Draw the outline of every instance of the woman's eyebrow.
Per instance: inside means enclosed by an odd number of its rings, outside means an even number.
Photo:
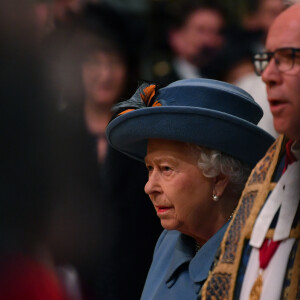
[[[169,163],[176,164],[177,160],[174,157],[170,156],[155,157],[152,159],[148,157],[150,156],[145,156],[144,160],[145,164],[147,164],[151,162],[158,163],[166,163],[164,162]]]

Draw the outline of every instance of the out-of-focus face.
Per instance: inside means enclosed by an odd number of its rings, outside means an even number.
[[[294,66],[291,70],[284,72],[279,71],[275,63],[274,59],[272,59],[262,75],[262,79],[266,84],[269,104],[273,117],[274,126],[277,132],[285,134],[290,138],[300,140],[300,53],[297,52]],[[273,51],[280,48],[289,47],[300,48],[300,5],[295,5],[281,14],[275,21],[271,27],[267,36],[266,47],[267,51]]]
[[[46,34],[53,30],[54,26],[53,14],[50,3],[45,3],[39,2],[35,4],[34,9],[35,18],[38,34],[39,37],[42,37]]]
[[[215,11],[207,9],[202,9],[196,11],[190,15],[184,27],[171,33],[170,38],[170,42],[172,46],[177,53],[192,63],[200,66],[212,58],[221,47],[223,45],[224,39],[222,32],[224,23],[223,19],[219,13]]]
[[[53,11],[55,19],[60,21],[62,22],[66,21],[68,12],[70,11],[75,13],[79,11],[81,9],[83,1],[77,0],[54,0],[52,5],[53,7]]]
[[[99,105],[107,107],[111,107],[114,103],[118,101],[121,94],[125,86],[127,69],[123,59],[116,53],[111,52],[111,53],[99,51],[89,56],[87,60],[83,63],[82,72],[83,81],[85,92],[85,99]]]
[[[190,149],[186,143],[166,140],[150,139],[148,143],[147,154],[145,158],[145,163],[149,173],[148,181],[145,186],[145,191],[149,196],[151,200],[163,227],[168,230],[177,230],[183,233],[198,239],[202,237],[203,241],[213,234],[215,229],[213,224],[216,211],[213,207],[214,203],[212,197],[214,182],[214,178],[205,178],[197,164],[197,160],[196,156]]]
[[[284,9],[284,4],[282,0],[262,0],[264,1],[260,1],[260,5],[257,18],[260,20],[260,26],[266,33],[274,20]]]

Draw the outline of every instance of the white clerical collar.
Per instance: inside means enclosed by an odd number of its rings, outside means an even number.
[[[200,72],[199,72],[198,68],[191,64],[187,61],[181,58],[177,57],[176,57],[173,62],[174,68],[181,79],[197,78],[202,77]]]
[[[254,247],[260,248],[264,240],[270,225],[279,207],[280,211],[273,238],[274,241],[279,241],[288,238],[299,203],[300,187],[299,183],[300,181],[300,160],[289,165],[287,169],[278,182],[276,186],[268,198],[264,206],[258,216],[254,225],[250,241],[250,245]]]

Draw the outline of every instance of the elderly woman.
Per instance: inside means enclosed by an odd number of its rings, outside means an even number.
[[[262,110],[246,92],[232,85],[218,81],[203,79],[188,79],[175,82],[160,90],[154,85],[143,87],[129,100],[116,107],[116,117],[108,124],[107,135],[110,144],[118,150],[132,157],[145,162],[149,175],[148,181],[145,186],[145,191],[149,196],[164,229],[156,245],[152,263],[141,299],[196,299],[199,292],[212,266],[220,243],[229,221],[237,205],[239,197],[250,170],[262,156],[273,141],[272,137],[256,125],[262,116]]]

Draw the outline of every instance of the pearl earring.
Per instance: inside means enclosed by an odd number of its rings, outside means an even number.
[[[218,196],[214,194],[213,195],[213,201],[217,202],[219,200],[219,196]]]

